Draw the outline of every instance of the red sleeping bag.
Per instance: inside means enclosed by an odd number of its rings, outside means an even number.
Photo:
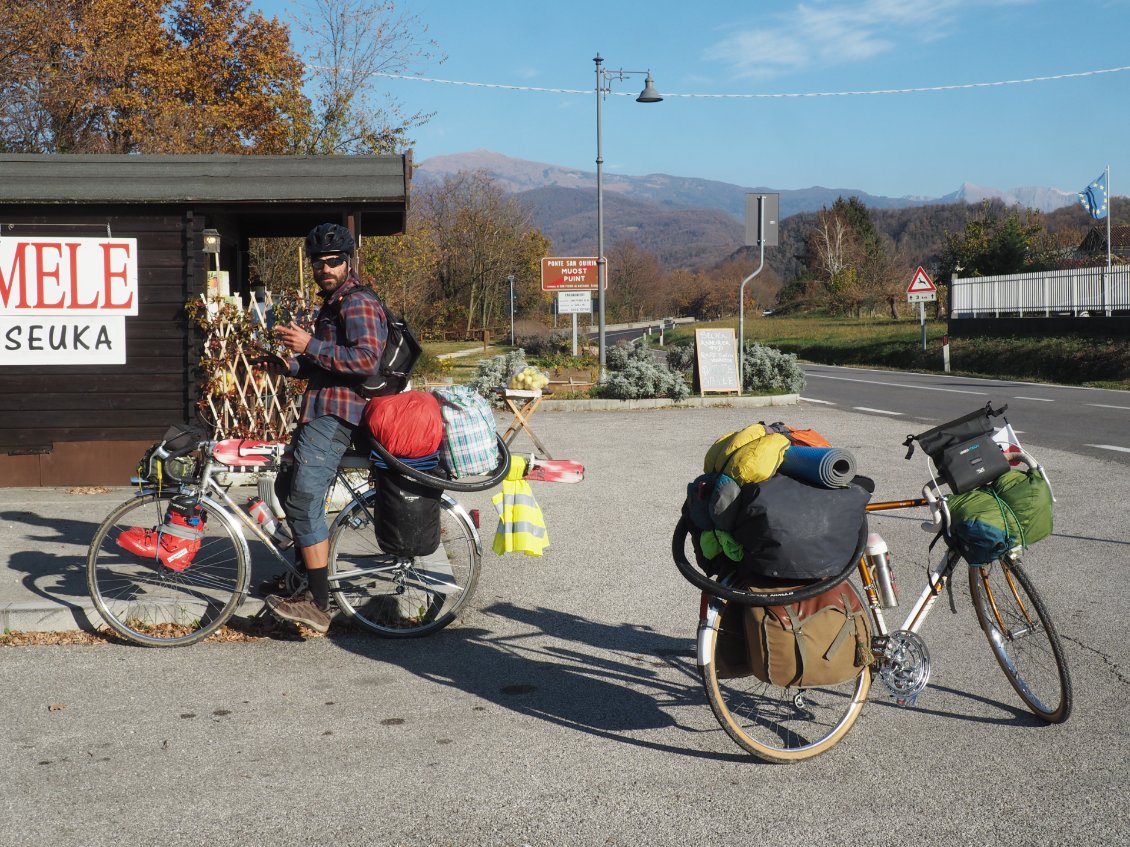
[[[368,431],[389,453],[399,458],[417,458],[433,454],[438,450],[444,434],[444,425],[439,403],[432,393],[421,391],[410,391],[397,394],[375,397],[369,400],[363,412],[361,423]]]

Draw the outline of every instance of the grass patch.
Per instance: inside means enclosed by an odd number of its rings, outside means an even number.
[[[922,349],[921,324],[913,320],[867,319],[862,320],[821,317],[778,317],[746,320],[746,342],[758,342],[796,355],[802,360],[815,363],[943,373],[942,340],[947,330],[945,321],[926,321],[926,351]],[[950,339],[951,371],[968,375],[1123,389],[1130,389],[1130,338],[1118,337],[1048,336],[1042,337],[987,337]],[[680,328],[668,333],[671,344],[694,339],[693,327]],[[736,318],[697,326],[737,327]]]

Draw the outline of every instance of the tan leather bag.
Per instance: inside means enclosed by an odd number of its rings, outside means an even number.
[[[745,607],[744,621],[750,672],[763,681],[781,687],[807,688],[845,683],[861,673],[872,661],[869,617],[859,593],[848,580],[813,598],[785,606]]]

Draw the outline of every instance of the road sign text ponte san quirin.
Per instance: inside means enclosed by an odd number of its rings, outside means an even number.
[[[596,291],[598,286],[597,258],[593,257],[542,257],[541,264],[542,289],[546,291],[577,290]],[[607,273],[605,279],[605,289],[607,289]]]

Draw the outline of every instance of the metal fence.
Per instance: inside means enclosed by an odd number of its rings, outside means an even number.
[[[954,278],[950,285],[951,317],[956,318],[985,316],[1000,317],[1030,315],[1057,316],[1081,316],[1085,314],[1106,314],[1130,312],[1130,266],[1111,268],[1091,268],[969,278]]]

